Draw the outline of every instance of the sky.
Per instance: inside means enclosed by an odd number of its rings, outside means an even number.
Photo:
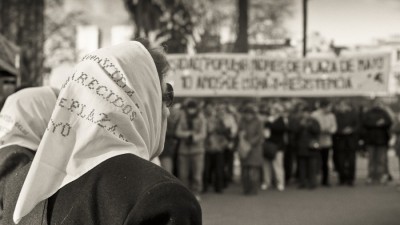
[[[386,38],[392,35],[400,34],[400,0],[308,0],[308,33],[316,31],[329,40],[334,40],[335,44],[343,45],[367,44],[378,38]],[[294,13],[293,17],[289,19],[287,25],[290,32],[295,37],[300,38],[302,34],[302,0],[295,0],[296,2],[294,9]]]

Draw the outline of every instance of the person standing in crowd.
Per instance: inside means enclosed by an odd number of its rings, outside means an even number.
[[[237,121],[234,114],[232,106],[224,105],[223,106],[219,108],[221,116],[223,120],[224,125],[229,131],[227,138],[228,143],[227,144],[224,151],[224,187],[227,187],[229,183],[233,182],[234,157],[234,156],[237,140],[238,126]]]
[[[207,131],[206,148],[204,172],[204,187],[203,191],[207,193],[209,184],[213,184],[215,192],[219,193],[223,193],[224,183],[224,150],[226,149],[229,142],[230,134],[230,129],[225,125],[224,120],[224,110],[225,110],[223,105],[218,105],[220,106],[216,106],[216,110],[210,109],[208,110],[206,118],[207,120]]]
[[[200,199],[200,194],[203,188],[203,173],[204,165],[205,143],[207,132],[207,126],[206,121],[198,103],[194,100],[191,99],[186,102],[185,107],[178,124],[176,136],[181,139],[181,141],[178,152],[178,156],[179,170],[178,174],[183,183],[193,192],[198,200]]]
[[[86,224],[106,225],[111,224],[180,224],[202,224],[200,205],[191,192],[175,177],[150,161],[158,156],[163,149],[169,112],[168,108],[173,102],[173,92],[169,92],[164,77],[168,68],[168,62],[162,48],[150,48],[147,42],[130,41],[113,46],[96,50],[82,59],[64,84],[60,93],[47,130],[43,136],[32,164],[19,170],[18,175],[5,187],[8,191],[5,208],[7,211],[4,224],[63,224],[67,225]]]
[[[167,125],[167,129],[165,142],[164,149],[160,156],[159,157],[161,165],[164,169],[172,174],[173,174],[174,168],[174,161],[175,155],[179,146],[179,140],[176,135],[177,126],[179,121],[180,115],[180,105],[174,105],[170,110],[170,115],[168,118]]]
[[[400,113],[397,113],[394,118],[395,119],[394,124],[392,130],[393,133],[395,137],[395,141],[393,146],[396,154],[396,156],[398,160],[398,166],[400,170]],[[397,188],[400,192],[400,178],[397,182]]]
[[[260,184],[260,168],[262,168],[263,162],[262,144],[264,139],[263,134],[263,126],[261,121],[258,117],[256,108],[252,105],[246,105],[242,112],[242,117],[239,126],[239,144],[238,149],[241,160],[241,173],[242,177],[243,193],[246,195],[253,195],[258,193],[258,189]]]
[[[368,174],[367,183],[374,183],[379,182],[383,184],[387,182],[388,178],[387,173],[387,154],[390,137],[390,130],[393,122],[390,116],[385,109],[383,103],[378,99],[374,99],[372,103],[372,107],[364,113],[362,120],[363,129],[363,138],[367,151],[369,155]]]
[[[270,110],[270,114],[267,121],[264,126],[269,130],[270,135],[267,140],[272,144],[273,144],[277,151],[272,159],[265,159],[264,170],[264,182],[267,188],[269,187],[272,182],[272,177],[275,177],[276,181],[276,187],[278,191],[283,191],[285,187],[285,179],[283,163],[284,154],[285,146],[285,136],[287,131],[286,124],[284,116],[284,108],[280,103],[276,102],[272,106]]]
[[[326,99],[324,99],[319,102],[319,108],[312,113],[312,117],[316,119],[320,125],[319,146],[319,150],[321,157],[321,164],[322,174],[321,185],[328,187],[330,186],[329,177],[329,159],[330,151],[333,145],[332,140],[332,136],[337,130],[337,125],[335,115],[331,112],[332,106],[330,102]]]
[[[396,125],[397,121],[396,116],[394,112],[390,106],[386,104],[383,104],[383,107],[388,114],[392,123],[390,130],[389,144],[387,145],[392,146],[394,145],[395,137],[393,130]],[[385,157],[385,175],[387,182],[393,181],[393,177],[391,171],[390,172],[389,158],[387,157]]]
[[[0,114],[0,225],[3,211],[3,195],[7,180],[11,176],[18,170],[30,162],[33,158],[50,120],[51,115],[56,104],[58,90],[46,86],[46,87],[27,88],[19,91],[9,96],[6,100]]]
[[[293,176],[294,175],[298,175],[297,150],[298,152],[298,139],[300,127],[300,122],[302,117],[302,113],[300,109],[300,105],[295,105],[297,106],[292,106],[289,110],[287,129],[287,144],[286,151],[284,157],[285,178],[285,182],[288,186]],[[296,167],[293,166],[296,165]]]
[[[357,148],[358,136],[359,123],[358,114],[345,100],[341,100],[337,106],[335,112],[336,119],[338,128],[336,133],[333,137],[334,143],[333,148],[334,154],[334,158],[336,162],[336,168],[339,175],[339,184],[353,186],[355,177],[356,153]]]
[[[297,155],[298,157],[299,183],[299,189],[305,188],[314,189],[318,185],[316,180],[318,167],[319,149],[320,148],[319,144],[320,126],[318,121],[311,116],[311,108],[307,105],[300,107],[299,111],[302,113],[299,126]]]

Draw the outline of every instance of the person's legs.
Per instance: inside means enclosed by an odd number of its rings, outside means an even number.
[[[347,184],[349,185],[353,185],[354,183],[355,178],[356,158],[356,150],[354,149],[349,149],[347,157]]]
[[[243,194],[249,194],[250,190],[249,185],[250,181],[249,180],[249,167],[247,166],[242,166],[241,169],[241,178],[243,190]]]
[[[342,185],[346,182],[346,174],[345,170],[346,160],[346,153],[348,150],[346,147],[345,143],[345,139],[341,137],[336,137],[335,139],[336,141],[334,151],[334,158],[336,162],[335,163],[336,170],[339,176],[339,184]]]
[[[325,186],[328,186],[329,184],[329,164],[328,166],[329,153],[330,149],[329,148],[325,148],[320,150],[321,154],[321,161],[322,177],[321,184]]]
[[[366,150],[368,153],[368,177],[367,181],[368,183],[372,182],[376,180],[376,154],[375,147],[371,145],[367,145],[369,146],[366,146]]]
[[[272,162],[270,160],[266,159],[264,159],[263,170],[263,174],[264,178],[263,180],[262,189],[265,190],[269,188],[271,184],[271,180],[272,166]]]
[[[233,179],[233,171],[234,155],[234,151],[230,149],[225,149],[224,152],[224,186],[227,187],[229,183],[231,183]]]
[[[287,151],[284,154],[284,167],[285,179],[285,183],[288,185],[292,177],[293,173],[293,169],[294,159],[292,149],[288,148],[287,147]]]
[[[348,159],[347,158],[347,149],[343,149],[341,150],[337,150],[336,154],[337,160],[337,170],[339,177],[339,184],[342,185],[346,183],[347,175],[347,167],[346,169]]]
[[[277,189],[281,191],[283,191],[285,186],[285,182],[283,164],[283,159],[284,155],[283,151],[279,151],[278,153],[277,151],[275,158],[272,162],[273,169],[277,183]]]
[[[353,186],[355,178],[356,160],[356,140],[355,136],[351,135],[347,137],[347,148],[348,150],[346,156],[346,166],[346,181],[348,185]]]
[[[385,164],[385,170],[384,175],[385,181],[383,182],[392,181],[393,179],[393,177],[391,172],[390,171],[389,159],[387,154],[388,152],[388,148],[386,148],[385,161],[384,166]]]
[[[376,168],[377,180],[382,183],[385,183],[387,180],[387,164],[386,164],[388,160],[387,157],[387,147],[385,146],[380,146],[376,148],[376,157],[377,155]]]
[[[398,164],[399,172],[400,172],[400,155],[397,156],[398,160]],[[399,178],[399,182],[398,183],[400,187],[400,176]],[[400,174],[400,173],[399,173],[399,174]]]
[[[191,189],[191,186],[189,180],[189,175],[190,167],[189,156],[180,154],[178,157],[179,171],[178,170],[179,177],[183,184],[186,185],[187,188]]]
[[[249,188],[250,192],[248,193],[253,194],[257,194],[258,192],[259,187],[260,183],[260,172],[259,167],[253,166],[252,165],[249,169],[249,179],[250,183]]]
[[[215,155],[214,164],[215,162],[214,173],[215,177],[214,184],[214,188],[216,192],[221,193],[223,189],[224,185],[224,152],[216,152]]]
[[[299,180],[299,188],[303,188],[307,186],[308,181],[307,176],[308,178],[307,170],[307,166],[308,166],[307,162],[307,158],[305,157],[298,157],[298,162]]]
[[[192,160],[192,163],[191,168],[192,166],[193,180],[192,189],[195,194],[197,195],[201,192],[203,185],[202,183],[203,179],[202,174],[203,176],[204,162],[204,153],[198,153],[200,154],[195,154],[191,156]]]
[[[309,184],[308,182],[309,188],[314,189],[317,185],[317,176],[318,162],[318,158],[315,156],[310,156],[308,159],[308,169],[307,167],[308,178]]]
[[[333,153],[332,156],[334,171],[339,174],[339,154],[338,154],[341,149],[343,149],[343,146],[341,146],[341,137],[333,137],[333,141],[332,150]]]
[[[206,152],[205,155],[204,165],[203,182],[203,192],[207,192],[208,191],[208,187],[212,182],[212,166],[211,160],[212,156],[210,155],[213,153]]]

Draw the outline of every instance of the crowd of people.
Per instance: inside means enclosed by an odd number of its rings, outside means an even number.
[[[393,179],[388,167],[388,151],[390,146],[394,147],[400,157],[400,137],[400,127],[396,114],[378,98],[369,101],[367,106],[355,106],[347,99],[320,99],[316,101],[295,99],[272,99],[253,102],[228,103],[217,100],[184,99],[171,109],[164,152],[160,156],[161,166],[178,177],[200,199],[201,194],[213,190],[218,193],[223,193],[224,189],[234,180],[234,157],[239,158],[241,179],[244,194],[255,194],[260,190],[275,188],[280,191],[284,191],[287,185],[295,185],[299,188],[315,189],[319,186],[328,187],[334,185],[330,171],[336,171],[338,179],[337,185],[355,186],[357,153],[368,157],[368,175],[364,180],[369,184],[385,184]]]

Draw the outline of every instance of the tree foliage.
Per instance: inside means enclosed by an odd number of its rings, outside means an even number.
[[[250,0],[251,2],[250,6],[249,27],[249,40],[256,42],[265,39],[279,39],[286,38],[288,33],[284,23],[287,18],[293,16],[293,8],[294,0]]]
[[[44,71],[43,64],[44,59],[43,46],[45,37],[44,32],[44,18],[45,0],[32,0],[28,1],[22,0],[0,0],[0,33],[10,41],[11,41],[20,47],[20,67],[21,85],[32,85],[34,86],[42,84],[42,76]]]
[[[49,70],[56,66],[66,62],[75,63],[78,59],[78,53],[76,50],[76,28],[78,25],[85,24],[86,21],[82,11],[66,11],[64,6],[65,2],[64,0],[46,0],[45,21],[45,42],[44,46],[45,56],[45,68]]]
[[[294,0],[190,0],[124,0],[125,5],[130,14],[136,26],[135,37],[141,36],[149,37],[152,32],[157,31],[157,38],[165,38],[164,44],[168,45],[169,52],[173,53],[178,52],[185,52],[188,43],[193,43],[199,52],[202,48],[210,47],[209,42],[220,42],[221,29],[226,28],[236,32],[231,34],[237,38],[236,49],[237,52],[246,52],[248,40],[252,42],[259,40],[268,39],[285,38],[287,34],[284,24],[285,19],[292,14],[292,7]]]
[[[125,5],[133,20],[136,28],[134,37],[148,37],[154,32],[158,33],[156,39],[162,39],[163,44],[168,45],[168,52],[173,53],[177,53],[186,52],[187,45],[193,33],[193,24],[190,13],[191,12],[186,1],[180,0],[167,0],[163,1],[159,0],[124,0]]]

